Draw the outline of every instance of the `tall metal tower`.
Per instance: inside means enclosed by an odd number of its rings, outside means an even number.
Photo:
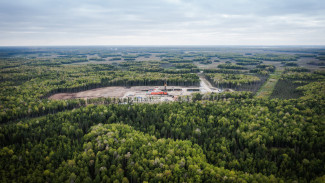
[[[167,92],[167,79],[165,77],[164,87],[164,91]]]

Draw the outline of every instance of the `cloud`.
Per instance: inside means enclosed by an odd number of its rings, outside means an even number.
[[[111,0],[107,1],[95,0],[29,0],[14,0],[10,1],[0,1],[0,45],[117,45],[197,45],[217,45],[232,44],[236,45],[265,44],[312,44],[325,45],[325,13],[321,10],[325,10],[325,2],[318,0],[286,0],[280,1],[262,0],[258,1],[248,0],[217,1],[211,0],[157,0],[153,1],[147,0]]]

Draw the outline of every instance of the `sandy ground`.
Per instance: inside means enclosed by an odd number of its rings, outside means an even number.
[[[51,99],[65,99],[84,98],[90,98],[109,97],[123,97],[126,92],[130,90],[125,87],[106,87],[102,88],[98,88],[90,90],[74,93],[61,93],[55,94],[49,97]]]
[[[66,99],[85,98],[114,97],[118,98],[127,97],[144,97],[148,94],[146,90],[152,89],[163,90],[163,87],[159,86],[135,86],[130,88],[124,87],[107,87],[94,89],[75,93],[61,93],[55,94],[49,97],[49,99]],[[194,92],[188,91],[188,89],[196,89],[202,91],[202,87],[194,86],[190,87],[168,86],[168,89],[171,90],[176,89],[180,89],[180,91],[169,91],[167,92],[171,95],[189,95]]]

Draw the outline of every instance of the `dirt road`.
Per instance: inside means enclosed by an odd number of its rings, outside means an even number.
[[[216,90],[216,88],[212,86],[210,82],[207,80],[206,79],[203,73],[198,73],[198,75],[200,79],[200,88],[206,91],[207,92],[212,92]]]

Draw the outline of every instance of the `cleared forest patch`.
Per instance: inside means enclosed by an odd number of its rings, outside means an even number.
[[[149,94],[154,91],[163,91],[165,87],[161,86],[136,86],[132,87],[106,87],[93,89],[79,92],[71,93],[58,93],[53,95],[48,98],[50,99],[59,100],[64,99],[62,100],[69,99],[76,99],[99,98],[147,98],[153,96],[153,95]],[[205,88],[197,86],[190,86],[186,87],[182,86],[183,87],[177,86],[169,86],[167,87],[168,95],[174,96],[185,95],[190,95],[194,92],[207,92]],[[155,96],[158,97],[160,96]]]
[[[257,93],[256,92],[256,97],[259,98],[269,98],[271,95],[276,85],[276,84],[281,76],[283,70],[276,70],[275,73],[271,74],[270,75],[269,79],[266,81],[264,85],[263,84]]]
[[[52,99],[66,99],[85,98],[89,98],[108,97],[123,97],[124,95],[128,90],[126,87],[106,87],[102,88],[98,88],[90,90],[82,91],[83,92],[69,93],[58,93],[53,95],[48,98]]]

